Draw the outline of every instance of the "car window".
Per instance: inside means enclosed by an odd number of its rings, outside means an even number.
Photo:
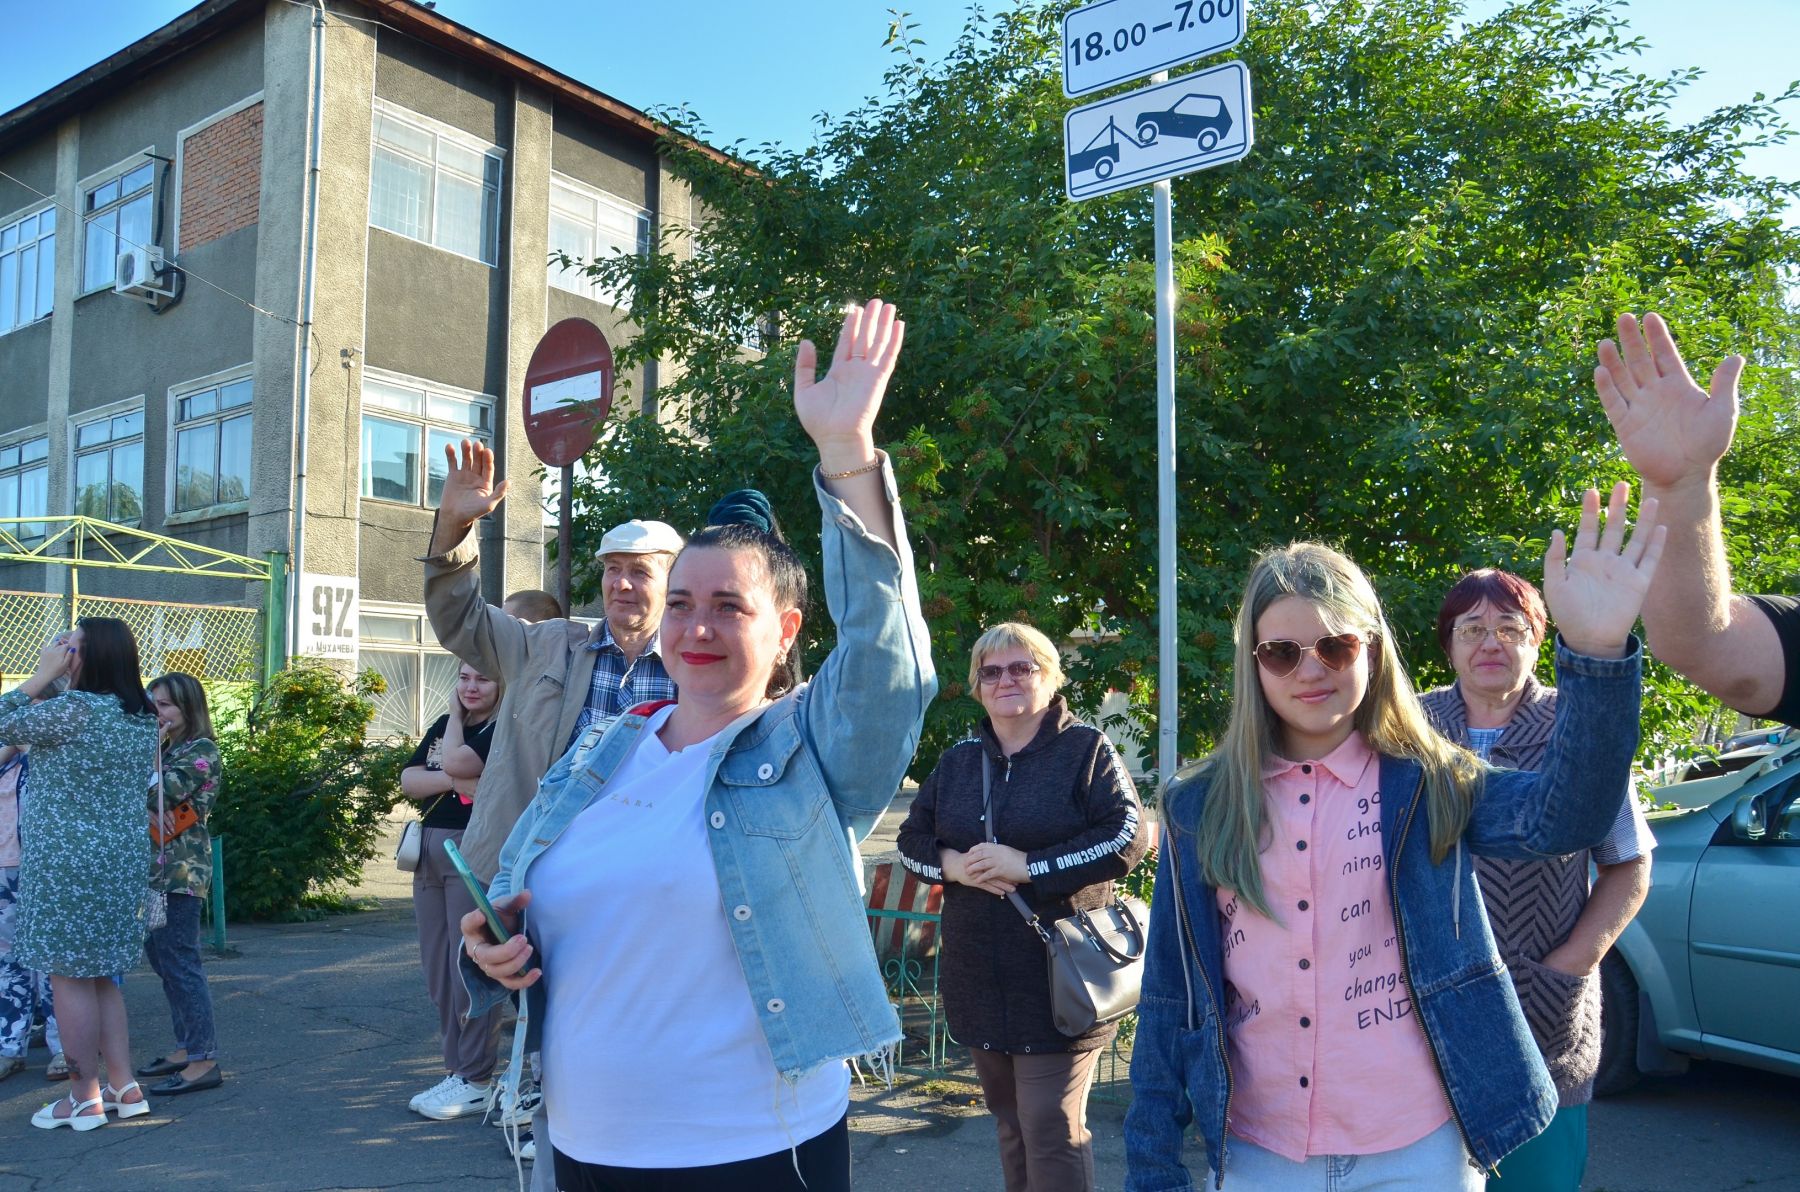
[[[1776,841],[1800,843],[1800,781],[1788,784],[1782,794],[1781,801],[1771,807],[1768,838]]]
[[[1222,103],[1217,97],[1188,95],[1175,105],[1175,110],[1187,115],[1210,117],[1216,115],[1220,109]]]

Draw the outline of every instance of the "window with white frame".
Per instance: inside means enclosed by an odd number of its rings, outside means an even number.
[[[174,421],[174,484],[171,511],[180,512],[202,509],[215,505],[247,501],[250,495],[252,379],[246,377],[176,394]]]
[[[0,519],[48,515],[48,436],[37,436],[0,445]],[[8,523],[0,527],[22,541],[40,539],[46,531],[42,523],[21,525]]]
[[[377,711],[368,731],[370,737],[421,736],[426,728],[447,711],[460,667],[459,660],[439,646],[427,619],[417,611],[364,606],[359,618],[360,645],[358,658],[360,667],[375,670],[385,680],[386,690],[373,697]]]
[[[54,290],[56,210],[52,205],[0,227],[0,335],[48,316],[52,310]]]
[[[78,424],[75,428],[75,452],[74,463],[76,514],[123,524],[133,524],[141,520],[144,416],[142,408]]]
[[[648,255],[651,249],[651,212],[627,201],[559,175],[552,175],[550,191],[549,246],[553,254],[560,253],[584,264],[617,254]],[[579,267],[565,267],[553,256],[548,265],[550,285],[618,307],[622,295],[588,277]]]
[[[85,225],[83,292],[112,287],[115,282],[117,259],[120,252],[132,247],[150,246],[153,206],[153,182],[155,162],[148,162],[85,192],[83,208]]]
[[[487,396],[436,389],[364,374],[361,437],[361,489],[362,497],[436,508],[446,475],[445,449],[468,437],[487,444],[492,439],[495,401]]]
[[[497,262],[502,154],[498,148],[389,105],[378,105],[374,119],[369,221],[371,225],[493,265]]]

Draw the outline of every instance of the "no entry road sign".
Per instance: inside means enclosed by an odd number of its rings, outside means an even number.
[[[1249,154],[1253,138],[1250,81],[1247,66],[1234,59],[1211,68],[1071,110],[1065,117],[1066,189],[1071,199],[1086,199],[1241,159]]]
[[[1245,0],[1099,0],[1071,11],[1063,20],[1064,93],[1072,98],[1192,61],[1238,44],[1246,36]]]

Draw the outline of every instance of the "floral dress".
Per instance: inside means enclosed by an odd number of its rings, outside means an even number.
[[[12,955],[18,965],[68,977],[101,977],[127,970],[137,962],[144,939],[143,904],[148,882],[151,848],[144,794],[153,776],[159,729],[154,715],[127,715],[115,696],[73,691],[34,706],[16,690],[0,697],[0,743],[32,746],[30,792],[21,811],[18,927]]]
[[[208,895],[212,873],[212,850],[208,821],[218,795],[222,764],[217,746],[207,738],[194,738],[166,748],[163,755],[163,807],[171,810],[185,799],[200,818],[194,825],[163,845],[154,845],[150,883],[152,888],[167,894],[181,894],[203,899]],[[153,784],[148,792],[148,811],[154,816],[158,805],[157,792]]]

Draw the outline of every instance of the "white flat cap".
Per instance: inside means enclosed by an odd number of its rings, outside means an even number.
[[[673,527],[661,521],[633,519],[609,529],[603,537],[594,557],[599,558],[611,553],[643,554],[664,552],[677,554],[684,546],[684,539]]]

